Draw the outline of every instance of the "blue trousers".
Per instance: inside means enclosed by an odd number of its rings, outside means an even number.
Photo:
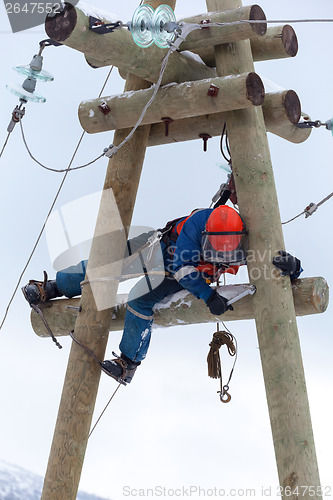
[[[156,304],[163,300],[166,296],[171,295],[184,288],[172,277],[165,277],[161,283],[161,277],[153,276],[150,279],[150,290],[147,294],[147,280],[144,276],[132,289],[129,295],[123,333],[119,348],[122,353],[132,360],[138,362],[143,360],[146,356],[150,341],[153,321],[153,309]],[[78,265],[70,267],[64,270],[57,272],[56,279],[57,287],[65,296],[70,297],[81,294],[80,282],[84,280],[86,271],[87,261],[81,261]],[[161,247],[164,261],[164,267],[168,268],[171,261],[164,244],[162,242]],[[143,243],[140,239],[138,247]]]
[[[150,342],[153,320],[153,310],[154,306],[163,300],[167,296],[184,289],[173,277],[166,277],[157,287],[152,289],[150,292],[140,296],[139,290],[145,283],[145,278],[143,278],[134,286],[129,295],[129,301],[128,301],[123,334],[119,347],[121,352],[134,361],[141,361],[145,359]],[[131,300],[131,295],[137,297]]]

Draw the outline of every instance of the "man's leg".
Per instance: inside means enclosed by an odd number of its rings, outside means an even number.
[[[44,271],[44,281],[31,280],[27,285],[22,288],[23,294],[30,305],[48,301],[49,300],[65,295],[69,298],[81,294],[81,290],[80,283],[84,280],[87,261],[82,261],[78,264],[58,272],[55,280],[47,280],[47,275]]]
[[[139,281],[133,288],[129,296],[129,301],[128,301],[123,334],[119,347],[121,352],[121,357],[130,367],[133,372],[125,382],[129,383],[133,376],[136,368],[146,356],[150,341],[153,321],[153,307],[168,295],[171,295],[183,289],[174,278],[166,277],[156,288],[152,288],[150,292],[143,295],[139,293],[141,288],[146,286],[146,282],[145,278]],[[118,380],[120,380],[125,372],[119,365],[118,360],[106,360],[103,363],[103,368]],[[135,299],[131,300],[134,295]]]
[[[80,284],[85,278],[87,264],[87,260],[83,260],[78,264],[67,268],[57,272],[55,280],[48,280],[45,272],[44,275],[44,281],[31,280],[22,290],[27,301],[31,304],[36,304],[50,300],[64,295],[69,298],[82,294]],[[131,239],[127,243],[127,247],[123,256],[114,256],[114,261],[124,259],[123,279],[126,279],[126,275],[138,273],[143,273],[144,268],[143,258],[144,260],[149,249],[145,249],[145,252],[142,256],[138,250],[143,247],[154,233],[154,230],[140,235]],[[149,270],[158,265],[163,270],[163,259],[161,256],[158,263],[150,262],[149,266]],[[137,258],[128,258],[135,254]]]

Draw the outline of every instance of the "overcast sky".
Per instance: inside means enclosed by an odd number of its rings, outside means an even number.
[[[254,488],[258,499],[262,497],[262,487],[272,488],[272,496],[276,495],[278,482],[255,326],[253,320],[228,323],[229,327],[238,340],[239,356],[231,385],[232,401],[227,405],[220,403],[217,393],[219,383],[207,377],[206,358],[215,325],[185,326],[155,331],[148,356],[129,387],[122,387],[89,441],[80,488],[110,499],[118,500],[140,488],[164,487],[171,490],[192,486],[209,489]],[[68,337],[60,339],[64,347],[60,352],[50,340],[37,338],[30,325],[30,308],[19,291],[0,334],[1,366],[0,458],[43,475],[46,468],[70,345]],[[2,316],[62,179],[62,174],[44,171],[28,157],[17,125],[0,160],[2,259],[0,286]],[[48,99],[45,104],[27,104],[23,125],[32,151],[40,161],[54,168],[66,168],[82,131],[76,114],[81,100],[97,97],[109,69],[92,70],[86,63],[82,54],[65,47],[44,50],[44,68],[55,76],[54,83],[38,84],[37,91]],[[201,141],[148,149],[133,219],[133,224],[160,227],[168,220],[187,213],[196,207],[207,207],[226,174],[216,164],[223,163],[218,138],[209,141],[208,153],[203,153]],[[286,220],[301,212],[310,201],[318,202],[333,190],[332,162],[333,140],[331,133],[322,128],[314,131],[305,143],[296,145],[269,134],[269,139],[282,220]],[[314,119],[325,121],[333,116],[331,48],[332,44],[332,24],[296,24],[295,28],[299,38],[299,53],[296,58],[258,63],[255,71],[285,88],[296,90],[301,100],[302,109]],[[330,307],[325,314],[301,318],[298,323],[322,484],[333,489],[332,458],[332,311]],[[301,259],[305,276],[323,276],[331,284],[332,199],[308,219],[301,218],[284,227],[286,248]],[[0,21],[2,66],[0,77],[0,146],[5,142],[7,125],[18,99],[5,89],[6,83],[22,83],[24,79],[11,70],[14,65],[28,64],[38,49],[38,42],[46,37],[42,27],[12,35],[5,10],[1,5]],[[267,19],[333,18],[332,0],[302,0],[273,2],[261,0]],[[69,174],[55,208],[102,189],[107,162],[103,159],[91,167]],[[85,136],[74,165],[91,160],[112,142],[112,132]],[[55,276],[44,235],[21,284],[41,278],[43,269]],[[123,2],[96,0],[95,5],[114,13],[125,22],[131,18],[138,2],[134,0]],[[179,1],[176,12],[178,18],[207,11],[204,0]],[[94,422],[117,385],[110,378],[102,377]],[[121,94],[124,83],[115,69],[103,95]],[[120,332],[110,335],[108,357],[118,346]],[[245,268],[236,279],[228,277],[228,283],[247,281]],[[77,228],[85,229],[84,221],[77,212]],[[231,368],[223,352],[225,374]]]

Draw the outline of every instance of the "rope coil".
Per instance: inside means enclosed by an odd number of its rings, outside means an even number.
[[[235,337],[228,331],[219,331],[219,325],[217,322],[217,331],[213,335],[212,341],[209,343],[210,349],[207,357],[208,371],[208,377],[216,379],[220,379],[220,391],[217,391],[220,395],[221,402],[226,403],[230,401],[231,397],[229,393],[229,385],[234,369],[237,358],[237,342]],[[223,385],[222,378],[222,371],[221,360],[219,350],[224,345],[226,345],[228,352],[231,357],[235,357],[235,359],[227,384]]]

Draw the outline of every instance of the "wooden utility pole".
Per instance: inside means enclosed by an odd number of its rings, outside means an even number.
[[[41,500],[75,500],[77,494],[101,373],[100,366],[77,344],[73,342],[71,349],[48,465]],[[110,160],[106,176],[98,219],[89,259],[87,274],[88,279],[96,275],[95,271],[113,255],[120,255],[124,249],[124,240],[119,239],[119,229],[130,225],[137,190],[149,135],[149,125],[138,129],[134,137]],[[85,286],[82,291],[81,303],[82,311],[77,317],[74,334],[76,338],[88,346],[100,360],[104,359],[111,319],[111,308],[100,310],[100,298],[107,297],[110,305],[114,301],[119,283],[115,280],[108,283],[106,291],[102,283],[96,291],[97,284]],[[136,90],[145,84],[136,77],[130,75],[126,83],[126,90]],[[108,245],[100,248],[98,236],[109,232]],[[127,135],[125,130],[115,133],[114,143],[119,144]]]
[[[300,285],[293,293],[289,278],[280,276],[271,260],[284,245],[275,186],[266,133],[267,129],[293,142],[301,142],[309,136],[309,131],[294,127],[300,116],[300,104],[295,91],[285,91],[269,96],[264,104],[265,122],[262,108],[263,94],[262,82],[254,72],[253,61],[294,56],[297,51],[297,39],[291,27],[275,27],[266,31],[266,23],[242,23],[217,30],[213,27],[193,32],[176,53],[171,54],[162,84],[179,83],[160,90],[155,102],[131,140],[109,162],[97,223],[80,304],[82,309],[76,318],[74,336],[103,360],[109,331],[115,328],[111,318],[118,285],[117,279],[102,284],[93,280],[105,277],[105,262],[113,262],[113,256],[122,254],[131,220],[142,167],[147,146],[218,134],[226,121],[239,206],[248,231],[251,257],[248,261],[249,281],[257,287],[256,295],[245,300],[238,316],[235,311],[225,313],[228,320],[255,317],[280,482],[285,491],[284,498],[297,499],[297,487],[313,486],[317,494],[311,498],[319,498],[319,478],[295,314],[311,314],[325,311],[328,301],[327,283],[320,278],[299,281]],[[151,95],[150,84],[158,79],[164,51],[154,46],[144,49],[136,46],[128,30],[118,29],[110,36],[98,35],[89,30],[89,15],[66,2],[58,15],[47,17],[46,30],[49,37],[84,53],[88,62],[96,67],[114,64],[127,79],[124,92],[133,91],[132,95],[105,98],[112,108],[110,115],[98,114],[98,99],[82,106],[82,124],[91,133],[116,128],[114,144],[119,145],[130,131],[131,126]],[[79,345],[73,342],[41,500],[75,500],[77,492],[100,378],[100,368]],[[264,20],[264,14],[259,6],[243,7],[240,0],[206,0],[210,19],[226,21],[242,20]],[[188,322],[210,321],[212,316],[195,304],[181,310]],[[52,323],[52,306],[55,316],[68,302],[61,300],[42,306]],[[207,86],[213,82],[218,83],[221,96],[214,101],[207,101]],[[162,137],[162,114],[173,121],[169,137]],[[157,321],[166,322],[177,313],[171,306],[170,310],[156,315]],[[146,0],[155,9],[163,2],[175,8],[175,0]],[[60,323],[54,332],[60,336],[74,321],[72,316],[69,322]],[[182,52],[188,48],[201,55],[205,64]],[[124,309],[120,307],[117,328],[122,326]],[[187,19],[199,22],[206,17],[202,15]],[[119,276],[121,269],[117,269],[111,276]],[[188,97],[183,82],[188,82]],[[119,239],[119,231],[123,228],[123,237]]]
[[[258,108],[233,111],[226,114],[226,121],[239,207],[249,233],[249,250],[256,258],[247,263],[251,283],[256,285],[257,292],[254,298],[255,316],[269,411],[280,483],[283,489],[283,498],[300,498],[297,494],[289,494],[304,486],[313,486],[317,494],[312,498],[321,498],[319,491],[320,483],[302,360],[290,282],[289,277],[281,277],[272,264],[272,259],[280,249],[284,249],[284,243],[274,179],[262,110]],[[253,70],[253,60],[249,41],[242,41],[214,47],[218,76],[234,75]],[[241,0],[206,0],[208,10],[213,11],[234,9],[242,5]],[[264,268],[269,269],[268,275],[264,275]]]
[[[74,500],[77,494],[99,383],[101,371],[99,365],[77,344],[73,342],[70,354],[48,465],[41,500]],[[121,225],[126,229],[130,226],[150,129],[150,125],[138,128],[132,139],[110,160],[103,189],[103,194],[94,237],[110,232],[107,248],[99,246],[99,238],[93,239],[86,276],[95,276],[94,270],[99,268],[100,264],[111,260],[112,255],[120,255],[124,248],[123,243],[116,235]],[[99,310],[95,291],[89,284],[82,289],[81,305],[82,310],[76,321],[74,334],[76,338],[88,346],[100,360],[104,359],[111,319],[111,309]],[[133,75],[129,75],[124,91],[135,90],[149,85]],[[108,284],[107,295],[111,304],[115,297],[119,283],[115,280]],[[123,130],[115,133],[114,141],[115,145],[120,144],[130,131]],[[101,295],[106,294],[102,284]]]

